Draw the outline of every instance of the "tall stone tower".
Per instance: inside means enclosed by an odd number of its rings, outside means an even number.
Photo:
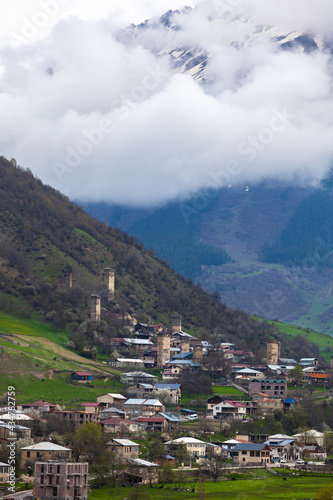
[[[177,314],[178,315],[173,315],[172,322],[172,334],[180,333],[182,328],[182,318],[181,316]]]
[[[184,353],[189,353],[190,351],[190,338],[188,337],[183,337],[181,341],[181,352]]]
[[[113,269],[109,268],[105,268],[104,271],[103,275],[104,279],[104,290],[106,294],[107,298],[108,301],[112,301],[114,299],[115,287],[115,272]]]
[[[266,357],[267,361],[267,364],[271,364],[273,365],[278,364],[278,361],[280,357],[281,345],[280,341],[276,339],[271,339],[267,340],[267,353]]]
[[[157,335],[157,366],[161,368],[165,366],[166,363],[170,361],[170,333],[166,331],[163,331]]]
[[[96,294],[92,294],[90,298],[90,319],[93,321],[100,321],[101,319],[101,297]]]
[[[193,349],[193,362],[198,364],[202,364],[203,356],[203,347],[200,345],[195,345]]]

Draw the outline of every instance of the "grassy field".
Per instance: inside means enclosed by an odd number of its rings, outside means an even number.
[[[264,320],[269,323],[274,324],[278,330],[290,337],[294,337],[301,336],[306,338],[310,342],[316,345],[322,350],[321,354],[329,361],[332,354],[333,357],[333,339],[331,336],[309,329],[305,329],[294,325],[273,321]],[[265,321],[261,318],[255,317],[256,320],[261,321]]]
[[[70,335],[66,332],[54,330],[46,325],[37,321],[20,320],[0,311],[0,364],[6,368],[0,378],[0,395],[7,391],[8,386],[12,384],[16,389],[17,403],[31,402],[40,399],[49,400],[49,402],[63,403],[73,401],[96,401],[96,396],[108,392],[119,392],[123,388],[118,379],[119,372],[100,362],[86,359],[63,347]],[[77,371],[88,370],[93,374],[93,383],[84,385],[70,381],[70,373]]]
[[[152,499],[189,500],[203,498],[213,500],[219,500],[222,498],[256,500],[260,498],[264,500],[268,499],[298,500],[315,498],[317,492],[325,483],[332,484],[333,478],[311,477],[288,477],[286,481],[281,477],[274,477],[270,476],[265,479],[259,480],[252,480],[222,481],[217,483],[209,482],[204,483],[204,493],[199,496],[198,489],[198,484],[195,484],[195,493],[192,492],[193,483],[183,486],[184,489],[188,489],[191,491],[173,491],[174,485],[169,485],[163,489],[159,489],[158,485],[152,489],[148,486],[140,487],[138,496],[132,496],[132,498]],[[111,498],[114,500],[122,500],[131,498],[131,488],[103,488],[96,490],[91,490],[88,497],[89,500],[106,500]]]
[[[230,386],[213,386],[213,392],[214,394],[229,395],[242,395],[243,393],[238,389],[234,387]]]

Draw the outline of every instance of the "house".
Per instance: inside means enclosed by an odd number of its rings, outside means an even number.
[[[153,375],[146,373],[142,371],[133,371],[131,372],[123,373],[120,377],[120,381],[125,384],[127,385],[131,385],[139,383],[148,383],[153,384],[157,382],[157,378]]]
[[[249,368],[243,368],[239,370],[238,370],[236,374],[236,379],[240,377],[247,378],[259,378],[257,379],[265,378],[263,373],[260,371]]]
[[[321,447],[323,446],[324,442],[324,433],[314,430],[316,429],[313,429],[302,432],[303,433],[294,434],[292,437],[297,439],[298,442],[305,445],[317,445]]]
[[[73,372],[71,375],[71,379],[75,381],[77,381],[81,383],[91,383],[92,381],[92,374],[88,372]]]
[[[27,463],[33,463],[37,461],[54,460],[70,460],[72,456],[72,452],[70,448],[65,447],[55,444],[51,442],[42,442],[35,444],[21,448],[21,468],[24,468]]]
[[[158,475],[158,470],[159,464],[141,459],[137,458],[131,458],[127,460],[127,465],[125,473],[133,482],[140,484],[157,484],[159,480]]]
[[[113,407],[115,407],[122,408],[124,403],[127,399],[126,397],[120,394],[116,393],[108,393],[97,397],[97,403],[99,403],[101,407],[101,411],[112,406]]]
[[[86,413],[92,413],[98,415],[99,415],[100,411],[101,411],[101,407],[100,403],[96,402],[97,403],[91,402],[84,402],[86,403],[81,403],[82,408],[83,406],[83,411]]]
[[[257,465],[259,464],[264,465],[270,463],[271,448],[267,444],[241,443],[236,445],[235,446],[231,453],[234,462],[240,465]]]
[[[108,433],[129,434],[138,432],[142,428],[140,424],[131,420],[118,417],[112,417],[101,421],[100,424],[102,427],[103,432]]]
[[[268,414],[273,413],[278,410],[283,410],[284,406],[284,403],[282,399],[267,398],[263,398],[261,399],[256,401],[256,410],[261,412],[264,415]]]
[[[303,449],[304,448],[295,438],[288,436],[278,434],[274,436],[270,436],[268,440],[265,443],[272,449],[271,458],[278,460],[294,461],[302,457]]]
[[[53,414],[55,417],[63,421],[63,422],[67,422],[71,423],[74,427],[78,427],[84,423],[93,422],[97,422],[97,414],[90,412],[81,411],[77,410],[68,410],[60,411],[56,410]]]
[[[143,368],[144,366],[144,362],[142,359],[126,358],[118,358],[114,361],[109,363],[109,365],[114,367],[117,368],[123,368],[128,367],[136,369],[137,368]]]
[[[16,410],[15,412],[11,413],[6,413],[1,415],[1,421],[8,424],[8,422],[15,422],[15,424],[23,424],[26,426],[31,426],[33,423],[35,419],[30,416],[20,412]]]
[[[329,379],[329,377],[327,373],[315,373],[303,372],[303,381],[309,383],[307,384],[319,385],[325,387]]]
[[[157,395],[160,393],[168,394],[169,401],[171,405],[178,405],[181,399],[181,385],[176,383],[157,383],[159,384],[155,384],[154,389]]]
[[[54,411],[56,409],[57,405],[43,401],[40,400],[29,404],[25,404],[21,405],[21,407],[22,411],[31,410],[35,410],[39,413],[41,414],[46,413],[50,413]]]
[[[148,397],[150,393],[154,390],[154,386],[151,384],[142,383],[138,383],[128,387],[127,390],[127,394],[131,396],[132,397],[141,398]]]
[[[57,498],[65,500],[73,500],[79,498],[83,500],[87,500],[88,496],[88,463],[84,462],[76,462],[76,463],[60,461],[39,461],[35,463],[35,470],[34,497],[42,499],[49,498]]]
[[[101,411],[100,418],[101,421],[109,418],[118,417],[125,419],[126,414],[125,413],[124,411],[118,408],[113,407],[109,407]]]
[[[182,368],[179,366],[175,365],[164,369],[162,376],[162,378],[163,382],[167,383],[168,382],[172,383],[180,378],[182,373]]]
[[[186,450],[188,454],[194,457],[204,457],[206,454],[206,443],[198,439],[190,437],[182,437],[177,439],[171,440],[163,444],[169,449],[173,449],[175,446],[184,445]]]
[[[207,442],[206,445],[207,456],[217,457],[221,457],[222,455],[222,447],[223,446],[212,443]]]
[[[302,367],[317,366],[318,364],[318,359],[316,358],[301,358],[299,363]]]
[[[219,403],[223,402],[221,401],[230,400],[228,399],[230,398],[217,395],[215,395],[213,396],[207,400],[207,417],[208,415],[212,416],[213,414],[213,407]]]
[[[14,438],[19,439],[19,438],[31,440],[31,428],[15,424],[14,428],[12,425],[0,421],[0,441],[6,441],[10,438]]]
[[[139,444],[127,439],[112,439],[106,443],[107,448],[115,452],[119,459],[123,462],[128,459],[133,459],[138,458],[139,454]]]
[[[0,463],[0,486],[4,484],[9,483],[10,479],[9,480],[10,472],[10,467],[8,464],[1,462]]]
[[[140,352],[144,352],[147,348],[152,348],[154,344],[150,340],[142,338],[125,338],[124,340],[129,348],[134,348],[138,351]]]
[[[213,418],[221,418],[231,416],[236,419],[243,419],[246,414],[246,406],[238,402],[227,400],[228,401],[223,401],[219,403],[213,407]]]
[[[124,409],[131,417],[146,416],[152,416],[159,412],[163,412],[165,409],[164,405],[157,399],[133,399],[135,398],[127,400],[124,404]]]
[[[274,398],[280,398],[282,399],[286,397],[287,387],[287,381],[284,379],[252,379],[249,383],[249,392],[250,396],[255,393],[262,393],[262,392],[266,393],[269,397]]]
[[[165,424],[167,432],[169,432],[179,426],[182,422],[182,420],[176,416],[171,413],[167,412],[160,412],[159,415],[165,419]]]
[[[162,432],[164,431],[166,426],[166,422],[165,418],[161,417],[138,417],[136,422],[141,424],[146,431],[151,432]]]

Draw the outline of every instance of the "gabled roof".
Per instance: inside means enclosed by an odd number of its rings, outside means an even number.
[[[71,451],[71,449],[66,447],[64,447],[48,441],[49,442],[42,442],[38,443],[28,446],[22,448],[23,450],[27,450],[48,451]]]
[[[110,396],[114,399],[127,399],[126,397],[120,394],[116,393],[108,393],[106,394]]]
[[[165,445],[168,444],[206,444],[205,442],[195,438],[189,437],[180,437],[182,438],[175,439],[164,443]]]
[[[133,399],[129,399],[123,404],[126,405],[141,405],[147,400],[145,399],[131,398]]]
[[[127,439],[112,439],[111,441],[106,444],[111,444],[115,443],[122,446],[135,446],[139,447],[140,446],[139,444]]]
[[[47,402],[40,400],[35,402],[28,404],[21,405],[25,407],[27,406],[30,407],[54,407],[57,405],[50,403]]]
[[[90,402],[84,402],[86,403],[81,403],[81,406],[88,407],[97,407],[101,404],[100,403]]]
[[[102,411],[103,415],[105,413],[116,413],[125,414],[125,412],[124,411],[117,408],[111,407],[108,408],[103,410]]]
[[[165,420],[165,418],[159,417],[138,417],[137,420],[137,422],[154,423],[163,423]]]
[[[269,446],[265,443],[261,444],[249,443],[240,443],[235,446],[233,450],[236,451],[262,451],[266,446],[268,450],[269,448]]]
[[[163,406],[161,407],[165,406],[157,399],[147,399],[143,404],[144,406],[148,405],[146,406]]]
[[[74,373],[80,376],[91,376],[93,375],[89,372],[83,372],[75,371],[71,373],[74,374]]]
[[[128,461],[134,465],[136,465],[142,467],[156,467],[160,466],[158,464],[154,462],[150,462],[142,459],[136,458],[129,458]]]
[[[158,413],[168,421],[171,422],[181,422],[183,421],[176,416],[170,413],[166,412],[160,412]]]

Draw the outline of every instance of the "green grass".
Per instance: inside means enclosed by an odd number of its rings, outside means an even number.
[[[284,500],[296,500],[315,498],[318,490],[326,483],[332,483],[332,478],[328,476],[327,479],[319,477],[288,477],[286,481],[279,477],[274,477],[270,476],[265,479],[259,480],[250,480],[224,481],[215,483],[209,482],[204,483],[205,494],[205,498],[213,500],[218,500],[226,498],[235,499],[243,498],[249,500],[267,499]],[[193,482],[182,486],[191,491],[174,491],[175,485],[167,485],[164,489],[160,489],[156,484],[154,488],[147,486],[138,488],[143,498],[148,498],[156,500],[162,499],[179,500],[188,500],[201,498],[197,492],[199,484],[195,484],[195,493],[192,492]],[[91,490],[88,496],[88,500],[106,500],[111,498],[114,500],[121,500],[128,498],[131,488],[103,488],[96,490]],[[262,471],[262,476],[267,476],[266,471]]]
[[[266,321],[271,324],[272,324],[280,331],[285,334],[289,337],[293,338],[299,336],[305,337],[308,341],[316,345],[322,350],[321,354],[330,362],[330,356],[333,355],[333,339],[331,336],[309,329],[302,328],[298,326],[279,322],[275,321],[265,320],[263,318],[255,317],[254,318],[259,321]],[[327,352],[322,351],[327,348]]]
[[[215,394],[234,395],[242,395],[243,393],[243,392],[236,388],[231,386],[213,386],[213,393]]]

